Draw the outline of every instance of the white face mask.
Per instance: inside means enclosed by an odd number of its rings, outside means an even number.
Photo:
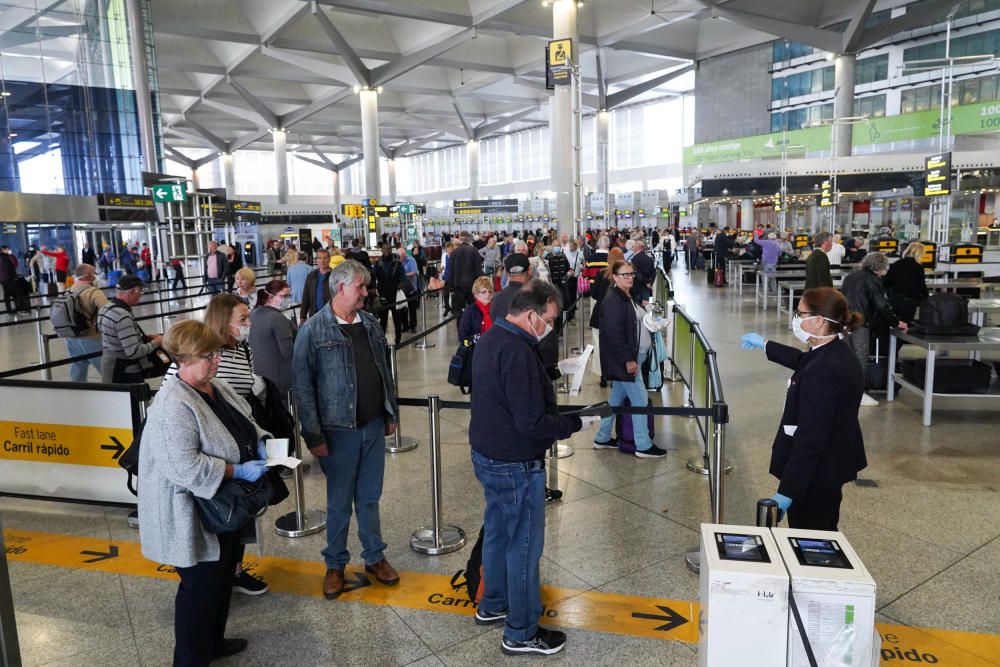
[[[814,317],[823,317],[819,315],[814,315],[807,318],[802,318],[797,315],[793,315],[792,324],[793,333],[797,339],[804,343],[808,343],[810,338],[817,340],[822,340],[836,338],[838,334],[822,335],[818,335],[807,332],[802,328],[802,322],[806,319],[811,319]],[[836,323],[828,318],[823,318],[831,322]]]
[[[552,325],[542,320],[544,325],[544,329],[542,334],[535,334],[536,339],[540,342],[547,336],[550,334],[553,329]]]
[[[242,343],[246,342],[248,339],[250,331],[250,325],[246,325],[242,326],[238,326],[234,327],[238,330],[238,334],[235,337],[236,341]]]

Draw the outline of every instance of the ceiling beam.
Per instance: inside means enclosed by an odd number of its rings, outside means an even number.
[[[259,140],[270,133],[269,128],[262,128],[255,131],[249,132],[237,137],[230,143],[227,152],[231,153],[241,149]]]
[[[434,42],[396,60],[376,68],[370,72],[370,85],[375,86],[383,85],[421,65],[426,63],[474,37],[476,33],[475,28],[468,28],[449,34]]]
[[[869,18],[877,0],[859,0],[852,12],[852,16],[843,35],[843,43],[840,53],[855,53],[857,46],[866,26],[865,25]]]
[[[672,71],[639,84],[611,94],[607,96],[605,109],[610,110],[640,95],[656,88],[683,75],[696,70],[696,65],[692,64]]]
[[[196,170],[202,166],[218,159],[218,155],[213,152],[198,159],[191,158],[185,155],[178,150],[170,146],[165,145],[164,148],[168,152],[177,160],[192,170]]]
[[[206,106],[216,109],[231,116],[247,120],[254,124],[255,126],[260,124],[261,118],[253,111],[244,107],[239,107],[226,104],[213,99],[201,98],[201,103]]]
[[[457,100],[453,100],[453,106],[465,132],[467,139],[472,140],[474,137],[474,131],[472,127],[458,103]]]
[[[346,88],[331,93],[322,97],[318,98],[309,104],[287,114],[280,116],[280,122],[281,126],[286,128],[311,116],[351,96],[353,93],[352,89]]]
[[[503,117],[491,122],[482,124],[475,128],[473,138],[478,141],[488,136],[501,129],[526,118],[539,111],[541,106],[537,105],[508,116]]]
[[[604,77],[602,61],[602,49],[598,48],[595,55],[598,91],[599,110],[607,110],[607,83]]]
[[[359,85],[372,86],[372,79],[371,72],[338,29],[332,23],[323,10],[316,6],[313,10],[313,15],[351,71]]]
[[[294,153],[295,157],[303,161],[328,170],[333,172],[337,172],[331,165],[332,163],[329,164],[325,162],[308,157],[300,153]]]
[[[214,147],[221,152],[228,152],[228,144],[220,138],[195,121],[190,118],[184,117],[184,124],[189,127],[211,144]]]
[[[714,14],[740,25],[758,30],[779,37],[807,44],[816,48],[833,53],[838,53],[842,45],[842,35],[839,33],[759,13],[732,9],[703,0],[698,0],[711,9]]]
[[[343,86],[353,85],[346,82],[346,78],[353,77],[352,72],[346,67],[332,63],[269,46],[262,46],[261,51],[262,55],[278,60],[327,79],[329,84]]]
[[[965,0],[942,0],[938,2],[926,3],[914,10],[912,5],[908,6],[906,14],[865,29],[856,41],[856,50],[860,51],[870,47],[898,33],[929,25],[950,14],[950,13]]]
[[[270,127],[275,128],[279,127],[277,115],[244,86],[230,75],[226,80],[229,84],[244,100],[263,121],[266,124]]]

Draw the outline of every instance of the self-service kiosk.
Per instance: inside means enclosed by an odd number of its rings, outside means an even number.
[[[772,533],[790,578],[791,592],[818,665],[862,667],[879,667],[881,642],[874,628],[876,583],[843,533],[782,528],[772,528]],[[809,663],[794,614],[790,614],[788,625],[788,667],[808,667]]]
[[[736,665],[743,667],[785,667],[788,638],[788,599],[789,577],[770,530],[764,527],[703,524],[701,530],[699,649],[699,667],[720,667]]]

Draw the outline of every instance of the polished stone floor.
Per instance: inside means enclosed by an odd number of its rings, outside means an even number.
[[[1000,412],[985,407],[964,411],[958,403],[941,402],[932,428],[921,427],[918,399],[905,393],[898,402],[863,409],[862,420],[870,465],[861,475],[875,485],[846,487],[841,526],[878,582],[879,622],[1000,634],[1000,456],[995,435]],[[685,470],[685,460],[701,452],[695,423],[686,418],[658,418],[655,441],[670,452],[665,460],[645,460],[590,448],[593,429],[573,437],[574,456],[558,461],[558,486],[566,492],[563,501],[548,508],[542,580],[557,587],[696,601],[699,581],[684,565],[684,552],[697,543],[697,526],[710,518],[707,479]],[[235,597],[229,634],[251,639],[249,651],[229,664],[448,665],[502,664],[499,630],[479,628],[467,617],[410,609],[271,593],[258,598]],[[10,564],[22,654],[27,665],[164,665],[171,659],[173,582],[23,563]],[[727,428],[727,455],[735,468],[725,481],[725,520],[730,523],[753,523],[755,500],[772,494],[777,483],[766,474],[770,445],[779,420],[788,373],[764,360],[762,353],[740,350],[739,335],[753,329],[782,342],[794,342],[785,322],[756,309],[752,295],[707,287],[703,272],[690,278],[675,270],[677,299],[700,324],[717,353],[732,423]],[[450,575],[465,565],[467,550],[439,557],[419,556],[407,546],[410,533],[431,520],[426,411],[404,408],[403,432],[422,441],[418,450],[387,457],[382,523],[388,557],[399,570]],[[0,498],[0,513],[7,527],[133,541],[138,534],[125,526],[125,511]],[[567,651],[550,661],[567,664],[696,665],[695,645],[571,629]],[[441,414],[444,519],[474,534],[481,524],[482,493],[469,464],[466,411],[446,410]],[[463,399],[444,379],[456,339],[450,326],[430,337],[438,346],[427,350],[405,349],[399,353],[400,392],[403,396]],[[27,325],[1,331],[0,368],[11,368],[36,358],[35,327]],[[290,541],[268,533],[263,553],[319,562],[323,534]],[[306,477],[307,507],[322,508],[325,483],[316,465]],[[583,392],[572,403],[590,403],[604,398],[594,375],[588,374]],[[673,404],[682,400],[676,384],[668,394]],[[350,551],[359,555],[360,546],[352,533]],[[577,344],[578,329],[570,327],[570,343]]]

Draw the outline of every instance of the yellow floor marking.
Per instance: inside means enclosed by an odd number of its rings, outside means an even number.
[[[696,643],[698,639],[698,602],[663,599],[544,586],[543,590],[544,624],[550,626]],[[111,543],[95,538],[9,529],[5,533],[8,560],[161,579],[177,580],[173,568],[149,561],[142,556],[139,544],[132,542]],[[1000,636],[946,630],[879,624],[877,628],[882,636],[882,665],[935,664],[950,667],[987,667],[1000,665]],[[399,607],[472,616],[476,608],[466,598],[464,590],[454,592],[446,575],[412,572],[401,572],[401,584],[393,587],[383,586],[365,575],[362,569],[351,567],[347,573],[347,589],[338,600]],[[263,556],[254,569],[265,578],[272,591],[320,598],[324,565],[320,562]]]

